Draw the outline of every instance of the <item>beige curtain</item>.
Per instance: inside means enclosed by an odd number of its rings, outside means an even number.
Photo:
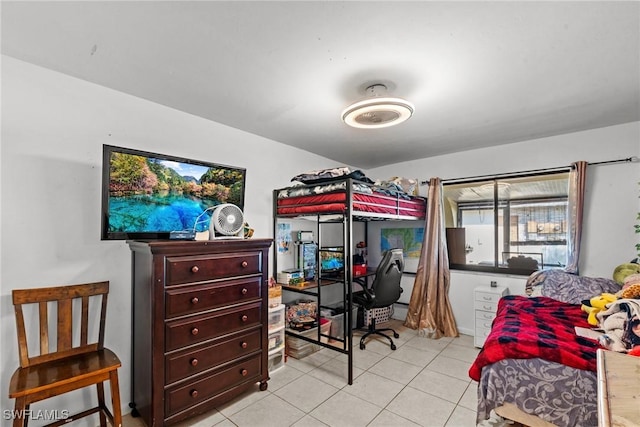
[[[418,330],[420,334],[430,338],[451,337],[458,337],[458,332],[448,296],[450,284],[450,276],[442,209],[442,186],[439,178],[431,178],[429,184],[427,207],[427,212],[423,243],[415,280],[408,310],[405,326]]]
[[[568,204],[568,213],[567,218],[568,222],[567,249],[567,264],[565,271],[570,273],[579,274],[579,258],[582,229],[584,205],[586,178],[588,162],[584,161],[579,161],[571,164],[571,169],[569,179]]]

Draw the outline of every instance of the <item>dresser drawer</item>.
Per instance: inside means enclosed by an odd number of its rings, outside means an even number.
[[[244,252],[215,254],[203,256],[191,256],[167,257],[166,274],[166,285],[173,285],[185,283],[196,282],[247,275],[258,274],[262,272],[262,257],[261,252]]]
[[[491,330],[491,329],[484,328],[480,327],[476,327],[475,329],[474,340],[474,345],[477,347],[481,347],[483,346],[485,341]]]
[[[210,375],[204,376],[188,384],[170,388],[165,391],[165,416],[167,417],[220,394],[233,387],[245,383],[258,381],[261,373],[261,355],[257,355],[237,362],[225,368],[215,372]]]
[[[497,303],[501,297],[502,295],[495,293],[476,291],[475,294],[475,300],[481,302]]]
[[[489,330],[491,329],[493,321],[492,319],[479,319],[477,315],[475,325],[476,328],[481,328]]]
[[[476,323],[485,322],[487,321],[491,323],[496,316],[496,313],[487,311],[475,310],[475,313]]]
[[[219,364],[231,361],[257,351],[261,350],[261,339],[262,333],[260,327],[248,333],[238,334],[232,337],[217,340],[213,343],[209,343],[187,351],[182,351],[166,356],[165,367],[165,383],[170,384],[176,381],[212,368]]]
[[[167,352],[198,343],[220,336],[261,324],[262,320],[261,315],[261,302],[235,307],[231,309],[226,309],[202,315],[167,322],[165,328],[165,348]]]
[[[474,301],[474,308],[475,310],[479,310],[491,312],[496,312],[498,303],[496,302],[489,302],[477,301],[478,300]]]
[[[165,316],[169,318],[191,313],[202,311],[238,303],[260,299],[261,293],[262,277],[260,276],[226,281],[195,286],[172,287],[167,289],[165,301]]]

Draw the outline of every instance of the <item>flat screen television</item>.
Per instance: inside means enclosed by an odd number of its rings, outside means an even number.
[[[223,203],[231,203],[244,210],[244,203],[246,170],[242,168],[119,147],[103,145],[102,193],[102,240],[143,239],[169,239],[171,231],[207,231],[212,211],[207,209]]]

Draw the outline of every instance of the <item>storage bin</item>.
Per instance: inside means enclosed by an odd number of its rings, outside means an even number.
[[[269,308],[268,315],[268,330],[271,331],[285,326],[285,304],[281,304],[273,308]]]
[[[307,343],[303,347],[302,345],[299,349],[295,349],[290,347],[286,347],[286,354],[296,359],[301,359],[312,354],[317,351],[321,350],[321,346],[313,344]]]
[[[321,349],[322,346],[295,337],[291,335],[286,335],[286,354],[298,359],[305,357]],[[330,333],[331,321],[327,319],[321,319],[321,333],[328,334]],[[317,338],[318,329],[315,327],[303,332],[296,333],[309,338]],[[321,336],[320,340],[324,343],[328,343],[330,338]]]
[[[367,271],[367,265],[365,264],[354,264],[353,267],[353,276],[356,277],[366,275]]]
[[[276,371],[285,366],[285,348],[277,349],[269,352],[268,359],[268,372],[272,373]]]
[[[389,321],[393,313],[393,305],[389,305],[391,306],[369,309],[364,309],[364,326],[368,326],[372,321],[375,317],[376,324],[377,324]]]
[[[321,334],[330,335],[332,321],[329,319],[323,318],[322,317],[320,321],[321,327]],[[320,336],[320,341],[324,343],[328,343],[329,339],[328,337]]]
[[[279,306],[282,302],[282,288],[279,284],[275,286],[270,286],[268,289],[268,304],[269,308],[274,308]]]
[[[331,321],[330,335],[334,340],[337,339],[341,340],[345,338],[344,327],[344,308],[340,306],[329,309],[321,311],[322,317]],[[353,306],[351,319],[352,329],[355,329],[357,324],[357,306]]]
[[[268,351],[272,351],[272,350],[284,347],[285,343],[285,333],[284,326],[281,326],[273,331],[269,331],[268,340]]]

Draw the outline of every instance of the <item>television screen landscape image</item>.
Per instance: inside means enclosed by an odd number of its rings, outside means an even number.
[[[103,145],[102,220],[102,239],[168,239],[170,231],[207,231],[212,211],[207,209],[223,203],[231,203],[243,210],[244,201],[246,170],[241,168],[112,146]]]

